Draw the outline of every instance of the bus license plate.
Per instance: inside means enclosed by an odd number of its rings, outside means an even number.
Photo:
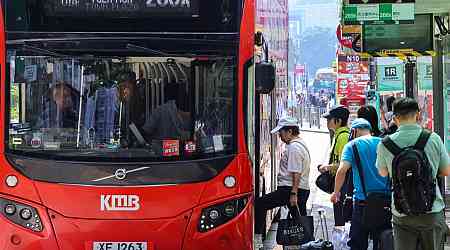
[[[150,243],[150,248],[147,248],[147,242],[94,242],[93,245],[93,250],[153,250]]]

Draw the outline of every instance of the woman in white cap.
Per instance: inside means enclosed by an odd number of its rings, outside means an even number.
[[[255,249],[262,248],[262,234],[265,233],[264,226],[266,211],[280,206],[299,207],[300,215],[307,216],[306,205],[310,193],[309,189],[310,155],[305,143],[299,136],[299,127],[296,118],[286,117],[280,119],[277,126],[270,132],[273,134],[278,133],[281,139],[286,145],[286,149],[283,154],[279,165],[280,167],[277,178],[278,186],[277,190],[257,199],[255,206],[256,211],[255,218]],[[295,214],[296,208],[291,211]]]

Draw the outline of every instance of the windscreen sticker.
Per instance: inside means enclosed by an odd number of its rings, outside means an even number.
[[[34,133],[33,136],[32,140],[31,141],[31,145],[33,148],[37,148],[41,147],[42,143],[41,137],[42,135],[38,133]]]
[[[180,152],[179,151],[179,145],[180,145],[178,140],[164,140],[163,143],[163,155],[164,157],[179,156]]]
[[[218,135],[214,135],[216,136],[213,136],[214,148],[216,152],[219,152],[224,150],[223,139],[222,141],[222,136]]]
[[[13,137],[12,142],[13,145],[21,145],[23,141],[21,137]]]
[[[186,142],[185,147],[185,149],[184,149],[186,153],[194,153],[196,150],[196,146],[195,142],[191,141],[187,141],[189,142]]]
[[[59,142],[44,142],[44,149],[49,150],[59,150],[61,145]]]
[[[28,82],[32,82],[37,80],[37,65],[28,65],[26,66],[25,67],[24,77]]]

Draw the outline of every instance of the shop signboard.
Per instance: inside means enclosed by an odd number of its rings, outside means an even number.
[[[302,77],[305,73],[305,65],[303,64],[298,64],[295,66],[294,73],[297,75],[301,75]]]
[[[410,23],[414,21],[415,17],[415,3],[394,4],[389,3],[385,4],[352,4],[344,6],[344,24],[358,24],[362,23],[369,24],[378,24],[401,23]]]
[[[346,25],[342,26],[342,37],[340,42],[344,47],[352,49],[356,52],[361,52],[362,50],[362,25]]]
[[[369,75],[359,74],[348,75],[344,74],[340,74],[338,77],[337,82],[337,94],[341,96],[345,96],[351,93],[356,94],[364,94],[366,90],[369,83]]]
[[[356,55],[339,55],[338,58],[338,73],[341,74],[368,74],[369,72],[369,63],[368,58],[362,57],[358,55],[354,54]]]
[[[378,91],[404,91],[404,64],[391,64],[389,65],[377,65],[377,71]]]

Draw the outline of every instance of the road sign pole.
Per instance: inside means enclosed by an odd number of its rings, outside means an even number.
[[[408,62],[405,65],[405,93],[407,97],[410,97],[416,99],[418,95],[418,90],[416,82],[416,65],[415,61],[410,61],[408,58]]]

